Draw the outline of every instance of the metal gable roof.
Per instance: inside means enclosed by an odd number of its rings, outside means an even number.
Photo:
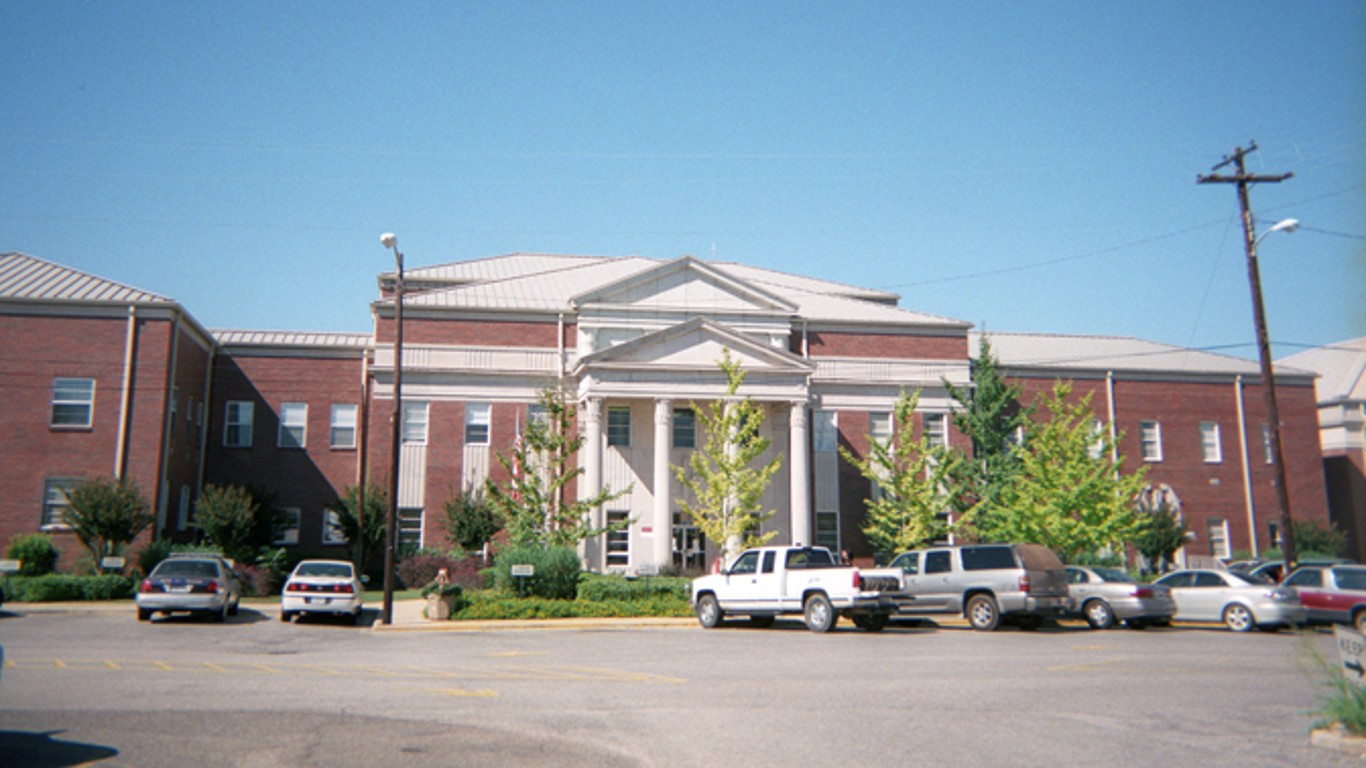
[[[985,335],[1002,366],[1013,368],[1034,368],[1081,372],[1122,371],[1131,373],[1260,376],[1260,365],[1255,361],[1129,337],[1092,336],[992,332],[970,334],[971,354],[976,358],[980,336]],[[1275,374],[1298,377],[1312,376],[1310,372],[1279,366]]]
[[[1318,401],[1322,403],[1350,400],[1355,392],[1366,386],[1366,337],[1349,340],[1311,349],[1285,357],[1277,363],[1315,371],[1322,377],[1316,382]]]
[[[19,253],[0,254],[0,299],[39,301],[55,301],[122,304],[176,303],[173,299],[92,275],[42,259]]]
[[[373,337],[369,334],[353,333],[277,331],[263,331],[214,329],[210,331],[218,343],[223,346],[317,347],[324,348],[366,349],[372,345]]]

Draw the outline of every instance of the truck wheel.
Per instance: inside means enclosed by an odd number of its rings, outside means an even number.
[[[1115,625],[1115,616],[1113,611],[1106,601],[1098,598],[1087,603],[1082,610],[1089,626],[1093,629],[1108,629]]]
[[[702,627],[709,629],[719,626],[723,618],[723,613],[714,595],[707,594],[699,597],[696,607],[696,614]]]
[[[150,621],[153,612],[147,609],[139,608],[137,610],[137,617],[139,621],[145,622]]]
[[[837,623],[838,615],[825,594],[816,593],[807,598],[804,607],[804,620],[808,629],[814,632],[823,633],[831,631]]]
[[[965,610],[969,622],[973,629],[980,631],[994,631],[999,624],[1000,618],[997,602],[991,596],[979,594],[972,597],[968,602]]]
[[[861,614],[853,617],[853,621],[858,628],[871,632],[878,632],[884,629],[887,625],[890,618],[888,614],[877,613],[875,614]]]
[[[753,615],[749,617],[749,623],[752,627],[761,628],[768,628],[773,626],[776,617],[772,615],[761,615]]]
[[[1255,620],[1250,610],[1241,604],[1234,603],[1229,605],[1224,609],[1223,616],[1224,623],[1234,632],[1249,632],[1255,624]]]

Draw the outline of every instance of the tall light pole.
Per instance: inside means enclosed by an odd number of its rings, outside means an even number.
[[[380,239],[383,246],[392,250],[395,256],[397,269],[394,287],[395,323],[393,390],[393,405],[391,425],[391,451],[390,482],[385,529],[385,552],[384,559],[382,624],[390,625],[392,621],[397,514],[398,502],[402,415],[401,381],[402,376],[403,304],[404,278],[403,254],[398,250],[396,234],[384,232]]]
[[[1230,183],[1236,185],[1243,228],[1249,280],[1252,296],[1255,326],[1268,422],[1272,464],[1275,469],[1275,488],[1279,511],[1279,526],[1284,573],[1288,575],[1296,559],[1286,471],[1283,454],[1273,369],[1256,252],[1256,246],[1267,234],[1279,231],[1293,232],[1299,225],[1298,220],[1288,219],[1278,222],[1258,237],[1255,232],[1255,225],[1249,203],[1248,188],[1252,183],[1267,182],[1276,183],[1292,177],[1292,173],[1270,175],[1248,174],[1245,168],[1245,156],[1258,148],[1253,141],[1248,149],[1237,148],[1212,170],[1233,165],[1237,173],[1231,176],[1215,174],[1197,176],[1197,183]]]

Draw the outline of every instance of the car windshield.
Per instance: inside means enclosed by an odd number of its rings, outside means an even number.
[[[163,562],[154,570],[153,577],[179,577],[212,578],[218,575],[218,570],[215,563],[207,561],[179,560],[169,560]]]
[[[352,574],[351,566],[346,564],[326,563],[305,563],[298,566],[296,575],[302,577],[308,577],[351,578]]]
[[[1276,582],[1270,578],[1261,574],[1245,572],[1225,572],[1234,586],[1242,586],[1246,584],[1259,585],[1275,584]]]
[[[1124,571],[1116,568],[1099,567],[1091,570],[1105,582],[1134,583],[1136,580]]]

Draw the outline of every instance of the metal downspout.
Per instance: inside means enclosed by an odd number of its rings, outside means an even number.
[[[1253,557],[1259,556],[1255,510],[1250,472],[1250,466],[1245,408],[1243,396],[1243,378],[1240,374],[1235,377],[1235,393],[1239,432],[1240,457],[1244,496],[1249,528],[1250,550]]]
[[[116,481],[122,480],[126,472],[127,448],[132,391],[131,391],[136,337],[136,305],[129,305],[123,373],[122,378],[122,391],[115,460],[114,465],[114,477]]]

